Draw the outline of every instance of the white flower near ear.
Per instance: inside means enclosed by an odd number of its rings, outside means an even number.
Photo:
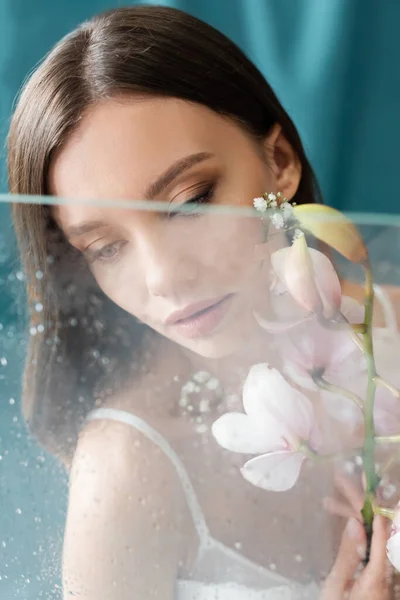
[[[212,432],[218,443],[225,449],[239,453],[259,455],[245,463],[241,470],[243,477],[255,486],[272,491],[284,491],[293,487],[299,476],[302,464],[306,457],[302,450],[314,447],[317,434],[313,408],[311,402],[303,394],[292,387],[276,369],[271,368],[266,364],[259,364],[252,367],[244,386],[243,395],[243,404],[245,413],[228,413],[219,418],[213,425]]]
[[[397,571],[400,571],[400,506],[398,505],[395,511],[395,516],[392,525],[392,532],[386,546],[388,558]]]

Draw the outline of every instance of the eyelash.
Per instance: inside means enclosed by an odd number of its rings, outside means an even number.
[[[194,197],[188,200],[181,205],[185,206],[192,205],[197,206],[208,204],[212,201],[214,193],[214,185],[213,184]],[[194,207],[193,211],[189,211],[171,210],[168,214],[168,218],[181,217],[186,217],[192,218],[200,216],[202,212],[196,212]]]
[[[86,254],[90,263],[93,263],[99,261],[107,263],[111,263],[118,258],[118,253],[114,256],[110,258],[104,258],[103,253],[109,249],[116,247],[122,248],[126,242],[122,241],[114,242],[94,251],[87,250]],[[183,205],[188,205],[192,204],[198,206],[210,203],[213,197],[214,187],[212,184],[211,186],[196,196],[183,203]],[[172,210],[168,214],[169,219],[179,216],[194,218],[200,216],[201,212]]]

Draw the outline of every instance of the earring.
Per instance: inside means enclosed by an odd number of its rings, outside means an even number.
[[[277,193],[269,192],[265,192],[262,197],[254,199],[253,204],[256,210],[262,213],[266,213],[269,210],[268,215],[265,215],[275,228],[276,229],[281,229],[285,227],[285,222],[291,218],[293,211],[293,207],[296,203],[291,204],[285,196],[279,191]]]

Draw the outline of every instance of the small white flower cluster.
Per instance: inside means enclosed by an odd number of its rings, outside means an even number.
[[[293,208],[296,204],[295,202],[291,203],[285,198],[281,192],[275,193],[265,193],[262,197],[254,198],[253,203],[255,209],[262,213],[265,213],[269,210],[272,214],[268,215],[269,220],[276,229],[283,229],[287,223],[293,216]],[[304,235],[303,231],[297,228],[296,227],[293,237],[293,241]]]
[[[283,195],[280,191],[277,194],[273,193],[264,194],[263,197],[255,198],[253,202],[254,207],[260,212],[264,213],[268,210],[276,211],[270,216],[270,220],[276,229],[281,229],[284,227],[285,223],[292,215],[293,211],[293,207]]]

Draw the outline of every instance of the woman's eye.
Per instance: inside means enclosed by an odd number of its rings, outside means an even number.
[[[189,217],[193,217],[198,216],[202,213],[198,209],[199,205],[207,204],[211,202],[213,195],[214,188],[210,187],[183,203],[184,210],[172,210],[168,213],[168,217],[172,218],[176,216]]]
[[[119,255],[120,251],[126,242],[124,241],[119,241],[107,245],[95,250],[88,249],[86,253],[88,256],[90,262],[101,261],[105,262],[115,260]]]

